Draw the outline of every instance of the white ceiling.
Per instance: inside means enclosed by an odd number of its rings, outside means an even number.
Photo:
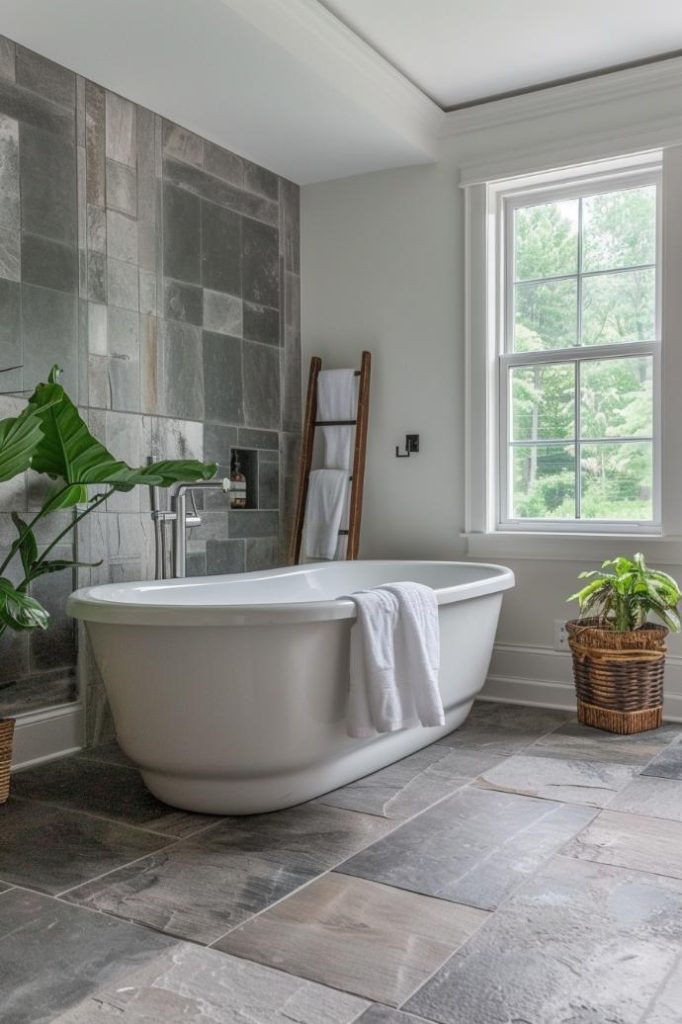
[[[682,0],[435,0],[77,0],[0,0],[0,32],[36,51],[214,141],[302,184],[432,161],[447,118],[441,107],[682,48]]]
[[[682,0],[514,0],[321,0],[324,5],[364,38],[444,109],[481,99],[682,49]]]

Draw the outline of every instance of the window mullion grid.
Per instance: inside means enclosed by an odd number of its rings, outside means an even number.
[[[580,376],[581,372],[581,366],[580,361],[574,361],[574,421],[575,443],[574,449],[575,467],[575,510],[576,520],[581,520],[582,496],[581,457],[581,410],[580,406],[581,388]]]

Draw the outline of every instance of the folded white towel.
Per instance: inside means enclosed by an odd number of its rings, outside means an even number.
[[[346,494],[348,487],[348,471],[339,469],[321,469],[310,472],[309,478],[302,541],[302,554],[306,558],[331,560],[335,557],[339,538],[338,533],[345,506]]]
[[[432,588],[412,583],[398,583],[350,595],[356,606],[357,621],[351,629],[350,684],[347,714],[347,731],[352,737],[364,738],[417,725],[434,726],[444,725],[444,713],[438,685],[440,644],[437,599]]]
[[[318,376],[317,391],[317,420],[324,421],[355,420],[357,415],[358,389],[358,379],[352,369],[321,371]],[[323,442],[323,465],[328,468],[350,469],[351,463],[354,426],[321,427]]]

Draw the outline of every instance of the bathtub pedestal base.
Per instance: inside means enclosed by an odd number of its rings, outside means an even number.
[[[252,774],[232,777],[187,776],[142,769],[143,780],[153,795],[165,803],[184,810],[219,815],[243,815],[263,813],[284,809],[318,797],[383,768],[438,740],[463,723],[471,708],[473,700],[446,711],[444,726],[437,728],[414,728],[381,736],[349,751],[346,755],[336,755],[335,760],[314,766],[306,766],[297,771],[287,770],[278,774],[258,776]]]

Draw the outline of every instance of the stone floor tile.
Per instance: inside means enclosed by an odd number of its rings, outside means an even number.
[[[682,780],[682,742],[679,741],[670,745],[654,758],[644,771],[641,774],[648,776],[653,776],[672,779]]]
[[[286,811],[227,821],[195,837],[183,841],[69,893],[66,898],[79,904],[142,923],[167,933],[207,944],[377,839],[391,827],[388,822],[376,817],[319,805],[306,805]]]
[[[591,821],[596,812],[591,808],[568,805],[470,787],[447,798],[344,863],[337,870],[342,873],[487,910],[493,909],[567,842]]]
[[[101,986],[114,982],[138,968],[147,960],[173,945],[173,941],[148,929],[89,912],[43,895],[16,888],[0,895],[0,1018],[4,1024],[46,1024]]]
[[[406,819],[423,810],[475,778],[483,771],[499,763],[503,756],[486,750],[448,748],[440,744],[433,744],[410,756],[366,777],[321,797],[319,802],[392,819]]]
[[[618,793],[608,805],[609,809],[682,822],[682,780],[677,780],[641,775],[633,779],[631,783]]]
[[[122,766],[94,762],[79,758],[66,758],[23,771],[13,776],[13,791],[17,796],[42,801],[70,809],[84,811],[120,822],[178,837],[190,835],[220,820],[214,817],[179,811],[159,801],[149,793],[137,772]]]
[[[108,742],[84,749],[78,753],[78,757],[127,767],[134,768],[134,764],[122,750],[116,740],[113,739]]]
[[[404,1006],[405,1010],[441,1024],[508,1024],[512,1021],[536,1024],[616,1024],[642,1024],[644,1013],[676,962],[682,937],[682,884],[677,880],[557,856],[489,919],[481,930]]]
[[[205,1024],[335,1024],[352,1024],[367,1004],[359,998],[318,985],[269,968],[207,949],[181,943],[114,985],[101,989],[56,1019],[53,1024],[92,1024],[96,1021],[114,1021],[123,1024],[180,1024],[195,1021]]]
[[[655,999],[652,1007],[642,1024],[679,1024],[681,1016],[682,998],[682,953],[676,965],[670,973],[662,990]]]
[[[566,856],[674,877],[682,880],[682,822],[666,820],[607,810],[600,813],[588,827],[570,842],[563,852]]]
[[[511,792],[548,799],[601,807],[609,803],[615,794],[629,783],[637,772],[637,767],[596,761],[583,761],[571,758],[539,757],[524,755],[516,755],[509,758],[500,765],[482,773],[476,784],[506,792]]]
[[[357,1024],[430,1024],[422,1018],[402,1012],[402,1011],[377,1004],[372,1006],[364,1012],[357,1022]]]
[[[10,882],[55,895],[157,850],[173,840],[159,835],[84,814],[26,800],[12,799],[0,808],[0,877]]]
[[[499,703],[478,701],[474,705],[468,718],[460,727],[438,742],[453,747],[474,747],[492,750],[501,753],[514,753],[533,743],[539,738],[574,719],[572,712]]]
[[[443,963],[449,955],[470,937],[486,918],[485,912],[331,872],[250,922],[233,931],[217,943],[217,948],[342,990],[397,1007]]]
[[[668,723],[657,729],[631,735],[614,734],[574,722],[571,722],[537,740],[526,752],[535,756],[574,757],[578,759],[604,761],[638,765],[644,765],[682,735],[682,724]]]

